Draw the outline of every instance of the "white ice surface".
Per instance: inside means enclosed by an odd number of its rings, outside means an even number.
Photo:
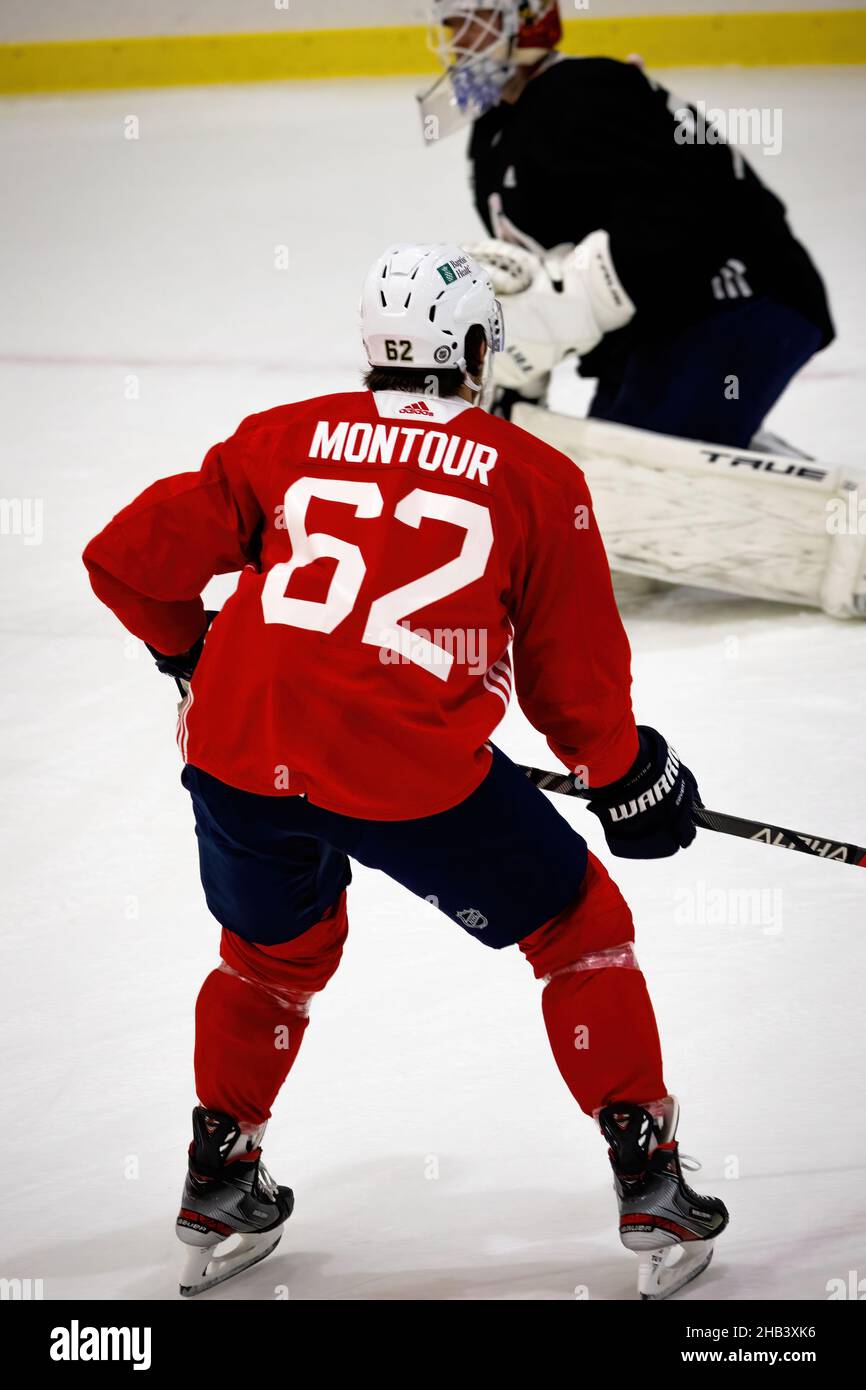
[[[2,536],[4,666],[3,1154],[0,1275],[43,1279],[46,1298],[173,1298],[178,1257],[172,1230],[189,1129],[193,997],[216,956],[217,933],[200,894],[189,806],[179,785],[172,690],[91,594],[79,558],[84,542],[153,477],[197,467],[206,449],[255,409],[356,383],[360,360],[355,317],[360,275],[388,240],[460,237],[476,232],[459,142],[423,148],[407,81],[100,95],[3,103],[0,134],[6,207],[0,228],[3,496],[44,500],[44,542]],[[296,1299],[552,1299],[633,1297],[634,1259],[619,1247],[604,1145],[567,1093],[547,1050],[536,983],[518,952],[491,953],[381,877],[359,869],[351,895],[351,936],[342,967],[321,999],[266,1141],[268,1166],[296,1189],[297,1208],[278,1254],[210,1298],[271,1298],[280,1284]],[[681,1140],[705,1165],[697,1181],[729,1203],[733,1221],[693,1299],[825,1299],[827,1280],[866,1272],[866,1117],[863,1101],[864,883],[854,870],[707,834],[674,861],[614,866],[637,916],[638,947],[663,1029],[669,1083],[682,1100]],[[666,730],[698,773],[707,805],[862,841],[864,628],[810,612],[673,590],[628,610],[639,717]],[[863,273],[864,186],[858,170],[866,123],[860,71],[733,71],[672,73],[676,91],[717,105],[781,107],[784,152],[756,164],[790,203],[793,223],[826,273],[841,337],[791,388],[770,424],[827,461],[862,465],[866,278]],[[747,889],[762,891],[771,921],[684,922],[687,901]],[[497,736],[511,754],[549,765],[544,741],[513,711]],[[558,806],[600,851],[598,825],[578,804]],[[126,116],[140,118],[140,139],[124,139]],[[289,271],[273,268],[279,244],[289,247]]]

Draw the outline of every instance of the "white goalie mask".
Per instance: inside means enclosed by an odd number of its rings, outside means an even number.
[[[361,329],[367,360],[372,367],[429,369],[434,377],[437,370],[459,369],[465,382],[474,392],[481,392],[489,375],[492,354],[503,350],[504,340],[502,312],[487,271],[455,244],[398,244],[390,246],[374,263],[365,280],[361,303]],[[468,374],[465,353],[466,332],[475,324],[482,328],[488,350],[483,381],[477,382]]]
[[[468,121],[477,119],[498,102],[503,89],[521,64],[536,62],[559,43],[562,31],[557,0],[428,0],[429,28],[428,44],[444,68],[443,76],[419,98],[426,140],[441,138]]]

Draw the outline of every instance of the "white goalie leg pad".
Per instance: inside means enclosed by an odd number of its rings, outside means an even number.
[[[866,478],[813,461],[683,439],[602,421],[563,416],[532,405],[518,404],[511,419],[574,460],[585,474],[612,570],[670,583],[694,585],[741,595],[820,608],[834,617],[866,617]]]

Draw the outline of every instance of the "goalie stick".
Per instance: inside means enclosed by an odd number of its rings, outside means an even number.
[[[774,824],[738,817],[698,806],[694,813],[695,823],[698,827],[814,856],[866,868],[866,847],[789,830]],[[589,800],[592,792],[579,785],[573,775],[520,765],[520,769],[541,790]]]

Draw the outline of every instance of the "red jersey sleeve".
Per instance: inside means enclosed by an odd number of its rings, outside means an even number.
[[[594,515],[590,494],[581,471],[569,461],[565,481],[559,468],[555,488],[547,477],[528,510],[522,581],[514,598],[512,620],[515,631],[513,646],[517,699],[530,722],[545,735],[552,751],[570,770],[585,769],[588,786],[603,786],[625,774],[638,755],[638,739],[631,703],[630,649],[615,601],[606,555]]]
[[[158,480],[115,517],[87,546],[83,556],[94,591],[130,632],[168,656],[187,650],[203,632],[206,623],[200,594],[214,575],[238,571],[255,558],[256,540],[262,518],[259,505],[235,459],[237,435],[225,444],[212,447],[199,471]]]

